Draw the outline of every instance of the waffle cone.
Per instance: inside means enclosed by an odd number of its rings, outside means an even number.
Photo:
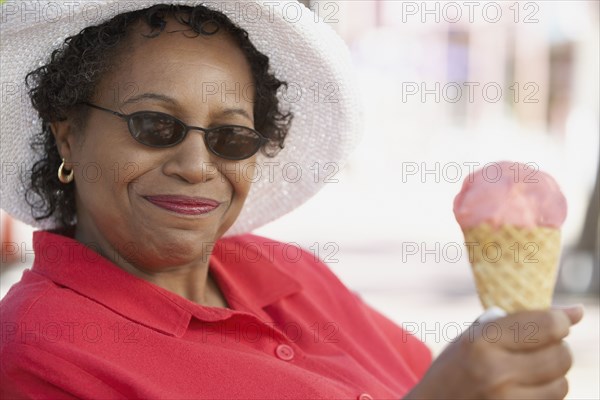
[[[560,230],[546,227],[538,227],[530,229],[507,225],[495,229],[486,223],[464,231],[465,239],[470,261],[475,278],[477,291],[482,304],[486,309],[492,306],[500,307],[509,313],[525,310],[550,308],[556,279],[560,251]]]

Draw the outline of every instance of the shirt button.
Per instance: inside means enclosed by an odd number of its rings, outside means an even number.
[[[367,393],[361,393],[357,398],[357,400],[374,400],[372,396]]]
[[[283,344],[281,344],[276,347],[276,353],[277,357],[283,360],[288,361],[294,358],[294,351],[289,345]]]

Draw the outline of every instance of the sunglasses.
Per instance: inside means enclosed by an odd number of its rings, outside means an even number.
[[[110,113],[126,121],[132,137],[139,143],[156,148],[166,148],[174,146],[182,142],[190,130],[199,130],[203,132],[206,146],[211,152],[219,157],[230,160],[241,160],[246,159],[254,155],[268,139],[255,130],[247,127],[235,125],[225,125],[207,129],[193,126],[189,126],[180,120],[168,114],[150,111],[141,111],[126,115],[112,110],[83,101],[83,104],[96,109]]]

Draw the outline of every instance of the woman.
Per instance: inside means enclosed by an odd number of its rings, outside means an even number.
[[[29,21],[20,17],[23,1],[5,7],[2,55],[12,54],[8,72],[15,82],[50,52],[49,43],[84,26],[90,26],[71,37],[27,78],[35,111],[22,104],[10,104],[2,110],[2,129],[12,138],[2,156],[32,167],[27,191],[17,184],[20,177],[6,176],[11,190],[2,193],[2,204],[11,214],[45,230],[34,232],[35,264],[2,300],[2,396],[8,398],[271,398],[275,399],[473,398],[495,397],[561,398],[567,393],[564,376],[572,361],[562,341],[570,325],[581,319],[581,310],[519,313],[494,322],[506,330],[532,321],[540,328],[535,342],[514,341],[508,334],[493,343],[484,339],[482,323],[475,325],[432,364],[427,347],[352,294],[323,263],[304,250],[249,234],[250,230],[284,214],[311,196],[319,187],[308,174],[312,164],[342,160],[352,147],[358,130],[354,95],[341,41],[327,28],[314,23],[306,8],[298,21],[287,19],[283,9],[291,3],[241,2],[229,10],[214,2],[205,7],[181,0],[178,7],[136,1],[127,11],[115,9],[120,2],[95,2],[97,19],[90,24],[88,10],[73,10],[73,15]],[[326,93],[307,99],[306,90],[313,83],[335,87],[335,102]],[[22,146],[30,136],[36,139],[38,155]],[[292,98],[282,88],[298,86],[300,95]],[[24,125],[37,115],[43,123]],[[26,126],[26,134],[12,128]]]

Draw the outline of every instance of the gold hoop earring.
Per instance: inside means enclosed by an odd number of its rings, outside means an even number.
[[[60,166],[58,170],[58,180],[64,184],[67,184],[73,181],[74,175],[74,170],[70,170],[70,172],[66,175],[65,175],[63,170],[65,162],[65,161],[64,157]]]

